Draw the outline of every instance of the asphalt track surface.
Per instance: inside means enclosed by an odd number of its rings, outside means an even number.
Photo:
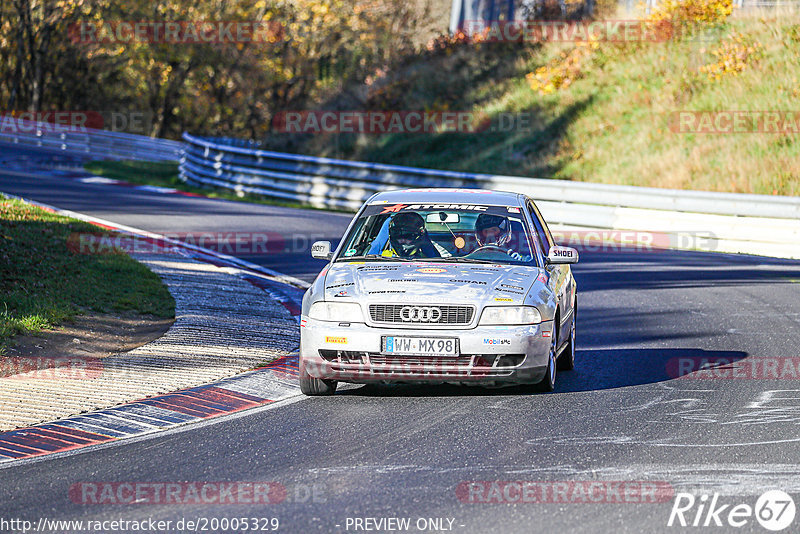
[[[579,288],[577,369],[558,376],[556,393],[538,395],[521,388],[493,390],[450,386],[374,386],[346,388],[330,398],[300,398],[204,423],[69,454],[12,464],[0,470],[0,518],[106,520],[167,520],[247,517],[280,519],[279,532],[356,532],[354,518],[411,518],[411,532],[438,530],[416,528],[418,518],[444,518],[453,532],[549,532],[557,529],[591,532],[731,531],[731,527],[667,527],[674,497],[655,503],[594,503],[570,490],[569,503],[483,503],[488,493],[466,496],[457,490],[469,481],[573,481],[572,489],[585,482],[646,481],[668,487],[671,492],[719,493],[719,504],[754,506],[759,495],[772,488],[787,491],[800,506],[800,379],[797,361],[800,342],[800,263],[759,257],[686,252],[607,252],[584,253],[574,272]],[[350,215],[161,194],[104,185],[85,184],[68,177],[27,176],[7,165],[0,169],[0,190],[154,232],[279,232],[292,239],[339,238]],[[286,499],[276,504],[76,504],[69,496],[69,487],[79,482],[144,482],[273,481],[286,487]],[[676,362],[708,357],[740,361],[756,369],[765,362],[781,362],[780,377],[675,379]],[[308,246],[293,245],[279,253],[249,256],[245,259],[311,281],[323,264],[309,259]],[[739,532],[766,532],[752,516]],[[699,507],[695,506],[684,515],[691,523]],[[800,513],[787,532],[800,526]]]

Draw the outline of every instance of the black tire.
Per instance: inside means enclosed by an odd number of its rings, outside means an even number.
[[[558,358],[557,363],[557,369],[560,371],[566,371],[573,370],[575,364],[576,320],[576,310],[573,313],[573,318],[571,328],[570,339],[567,346],[564,349]]]
[[[305,369],[302,363],[300,365],[299,380],[301,392],[308,396],[325,396],[332,395],[336,391],[338,382],[334,380],[328,380],[311,377]]]
[[[547,370],[541,381],[534,386],[537,392],[548,393],[554,391],[557,372],[556,354],[557,332],[554,328],[551,335],[552,339],[550,346]]]

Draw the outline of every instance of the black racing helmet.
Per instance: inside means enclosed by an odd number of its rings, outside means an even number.
[[[408,256],[414,253],[423,244],[426,233],[425,222],[421,215],[413,212],[406,212],[395,215],[391,220],[388,227],[390,244],[395,251],[402,256]]]
[[[491,245],[504,246],[510,242],[511,238],[511,224],[509,219],[501,215],[494,215],[485,213],[481,213],[478,217],[475,224],[475,236],[479,246]],[[488,229],[497,228],[499,232],[487,232]]]

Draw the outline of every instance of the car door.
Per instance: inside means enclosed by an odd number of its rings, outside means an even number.
[[[558,301],[558,306],[561,313],[561,323],[558,327],[559,337],[557,341],[559,346],[568,339],[569,331],[561,326],[570,321],[573,309],[575,286],[569,265],[546,265],[545,269],[550,273],[552,287]],[[526,203],[535,227],[543,253],[546,259],[552,246],[556,245],[548,226],[532,199],[527,198]]]

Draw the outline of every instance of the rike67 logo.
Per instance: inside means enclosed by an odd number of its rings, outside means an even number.
[[[754,507],[746,503],[733,504],[720,502],[720,495],[715,493],[711,498],[706,494],[696,496],[690,493],[681,492],[676,494],[674,502],[667,525],[683,527],[719,527],[740,528],[751,523],[753,518],[764,528],[771,531],[780,531],[785,529],[793,523],[796,512],[795,502],[790,495],[780,490],[772,490],[764,493],[757,500]]]

